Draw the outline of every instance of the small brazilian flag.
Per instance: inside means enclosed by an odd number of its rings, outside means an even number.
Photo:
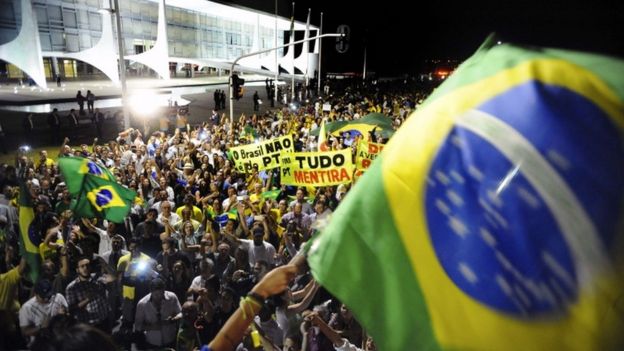
[[[100,217],[116,223],[121,223],[128,214],[137,193],[114,182],[105,180],[100,177],[87,174],[84,179],[82,191],[79,193],[74,210],[77,216],[89,218]]]
[[[348,306],[382,350],[622,350],[624,345],[622,301],[624,294],[623,226],[624,182],[624,61],[598,55],[545,48],[533,49],[488,41],[477,53],[459,67],[396,132],[378,158],[356,184],[333,215],[329,224],[309,246],[308,261],[316,281]]]
[[[261,198],[264,199],[269,199],[274,200],[280,195],[281,191],[281,189],[276,189],[274,190],[266,191],[261,194]]]
[[[82,185],[85,175],[89,174],[108,181],[115,181],[115,178],[107,168],[89,159],[80,157],[61,157],[58,161],[60,170],[65,180],[68,189],[71,195],[77,196],[82,191]]]
[[[32,200],[28,189],[23,181],[20,181],[19,206],[19,212],[20,248],[20,254],[26,261],[29,267],[28,276],[29,280],[34,283],[38,280],[40,268],[40,258],[38,244],[35,244],[41,241],[40,234],[34,230],[31,225],[35,217]]]

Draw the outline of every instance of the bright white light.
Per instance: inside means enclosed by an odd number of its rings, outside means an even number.
[[[152,117],[158,109],[159,105],[157,102],[159,98],[157,95],[151,92],[142,92],[137,94],[129,96],[128,101],[131,111],[139,116],[146,117]]]
[[[497,45],[501,45],[502,43],[502,41],[497,41]]]

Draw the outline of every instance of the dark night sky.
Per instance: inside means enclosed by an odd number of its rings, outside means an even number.
[[[595,52],[624,57],[624,2],[619,0],[572,0],[564,1],[538,0],[496,1],[491,0],[437,1],[413,1],[409,6],[415,9],[408,10],[404,1],[380,1],[298,0],[295,5],[297,21],[305,21],[308,7],[312,9],[312,24],[319,25],[319,12],[324,11],[324,32],[335,31],[339,24],[348,24],[352,30],[350,50],[345,54],[336,54],[334,38],[323,41],[323,72],[362,71],[364,41],[368,48],[368,70],[383,75],[391,75],[417,72],[425,59],[456,59],[461,62],[471,55],[491,32],[496,32],[502,40],[520,44],[544,46]],[[273,13],[275,0],[238,0],[221,2],[234,4]],[[278,0],[280,16],[290,17],[291,1]]]

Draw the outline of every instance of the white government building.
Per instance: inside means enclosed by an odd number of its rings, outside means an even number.
[[[277,17],[273,14],[201,0],[119,0],[124,57],[126,66],[126,76],[152,76],[167,80],[174,76],[192,76],[200,74],[221,74],[223,69],[229,71],[234,59],[244,54],[276,47],[293,41],[290,18]],[[30,77],[38,86],[46,88],[46,79],[52,80],[59,76],[63,79],[77,79],[94,77],[107,78],[119,84],[118,49],[115,15],[111,8],[112,0],[0,0],[0,70],[5,78],[13,79]],[[319,55],[319,40],[303,44],[296,58],[294,46],[242,59],[235,70],[272,76],[276,73],[276,61],[281,73],[310,78],[315,76]],[[304,40],[318,34],[320,28],[310,25],[309,15],[307,23],[294,21],[294,32],[304,32]]]

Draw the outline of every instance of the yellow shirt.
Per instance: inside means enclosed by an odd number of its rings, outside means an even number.
[[[143,253],[142,252],[139,258],[132,258],[131,253],[128,253],[120,258],[118,262],[117,269],[118,272],[122,271],[127,272],[131,265],[130,263],[135,262],[144,261],[147,265],[151,261],[151,257]],[[134,300],[135,294],[135,286],[122,285],[122,296],[127,299]],[[137,272],[134,272],[135,277]]]
[[[0,275],[0,311],[8,311],[15,312],[20,309],[20,305],[17,296],[18,285],[20,278],[18,267],[16,267],[5,273]]]
[[[53,259],[58,256],[57,253],[56,249],[50,247],[44,243],[39,244],[39,251],[42,261],[44,261],[47,259]],[[58,234],[56,242],[55,243],[60,245],[64,245],[64,241],[60,234],[59,236]]]
[[[193,213],[191,217],[194,220],[200,223],[202,223],[203,219],[203,214],[201,210],[197,207],[193,205]],[[185,205],[176,209],[176,213],[181,219],[182,217],[182,211],[185,207]]]
[[[46,158],[45,162],[43,164],[48,168],[50,168],[55,165],[55,164],[54,160],[50,158]],[[39,169],[40,168],[42,164],[41,160],[39,160],[37,164],[37,169]]]

